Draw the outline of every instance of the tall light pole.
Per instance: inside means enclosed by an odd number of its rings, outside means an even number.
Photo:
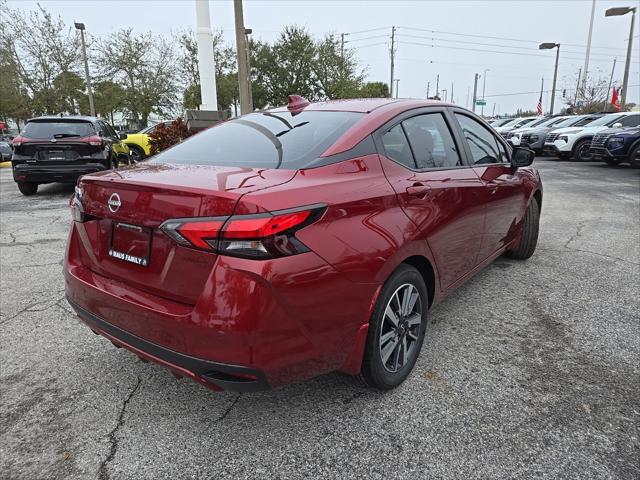
[[[85,27],[84,23],[75,22],[74,24],[76,29],[80,31],[83,56],[84,61],[85,73],[85,77],[87,88],[89,103],[90,112],[91,116],[95,116],[95,111],[93,95],[90,76],[89,71],[87,54],[86,49],[85,37],[84,35]]]
[[[200,81],[201,99],[201,110],[208,111],[217,111],[217,93],[215,77],[215,69],[213,51],[213,36],[211,28],[209,5],[209,0],[196,0],[196,20],[197,28],[196,32],[197,46],[198,65]]]
[[[553,115],[554,108],[554,104],[556,92],[556,82],[557,78],[559,57],[560,45],[559,43],[543,43],[538,46],[540,50],[557,48],[554,73],[553,79],[552,90],[550,105],[550,114]]]
[[[486,75],[489,70],[490,72],[490,69],[485,69],[483,75],[483,89],[482,96],[483,104],[485,100],[486,76]],[[484,116],[484,104],[481,106],[481,116]]]
[[[399,84],[400,79],[396,78],[394,79],[395,85],[395,98],[398,98]]]
[[[394,80],[395,58],[396,47],[395,44],[395,35],[396,27],[392,26],[391,42],[390,53],[390,98],[394,98]]]
[[[592,6],[590,18],[589,30],[586,50],[585,57],[585,61],[583,71],[582,90],[584,95],[587,86],[587,82],[589,63],[591,44],[593,28],[595,10],[596,0],[592,0]]]
[[[632,14],[628,43],[625,67],[621,97],[621,104],[623,108],[626,102],[626,98],[630,65],[631,61],[632,45],[636,9],[636,7],[615,7],[615,8],[606,9],[605,16],[617,16],[624,15],[631,12]]]

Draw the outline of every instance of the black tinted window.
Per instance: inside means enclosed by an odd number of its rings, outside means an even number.
[[[364,115],[352,112],[311,111],[294,114],[288,112],[256,113],[223,123],[198,134],[168,150],[157,155],[152,162],[248,167],[253,168],[273,168],[296,169],[308,167],[351,126]]]
[[[501,156],[498,150],[497,142],[493,134],[480,123],[464,115],[456,114],[456,117],[459,122],[466,140],[469,146],[474,164],[483,164],[500,163]]]
[[[382,137],[382,142],[387,156],[393,160],[411,169],[415,169],[416,168],[410,147],[404,132],[402,126],[398,124],[385,133]]]
[[[95,130],[91,122],[71,122],[67,121],[53,122],[45,122],[35,121],[27,123],[21,133],[22,136],[33,138],[51,138],[56,135],[73,136],[85,137],[94,134]]]
[[[618,122],[621,123],[623,127],[634,127],[639,126],[640,122],[640,115],[629,115],[624,117]]]
[[[402,122],[404,129],[409,140],[418,169],[452,167],[461,165],[460,159],[450,131],[441,113],[435,113],[416,116]]]

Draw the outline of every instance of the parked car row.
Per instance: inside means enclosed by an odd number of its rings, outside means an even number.
[[[29,120],[17,137],[13,138],[11,142],[0,142],[0,151],[3,160],[11,160],[14,178],[21,193],[25,195],[35,195],[40,184],[56,182],[75,183],[81,175],[117,168],[124,164],[129,165],[148,157],[150,153],[149,136],[158,125],[151,126],[135,134],[117,133],[105,119],[85,116],[44,116]]]
[[[635,167],[640,167],[640,140],[638,134],[640,130],[640,112],[617,112],[615,113],[597,113],[573,116],[529,117],[516,118],[506,122],[502,119],[491,125],[513,146],[524,146],[530,148],[540,155],[554,156],[563,159],[571,159],[581,161],[604,161],[612,166],[622,163],[629,163]]]

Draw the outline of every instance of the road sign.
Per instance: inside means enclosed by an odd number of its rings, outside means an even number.
[[[477,99],[476,101],[476,105],[479,106],[486,106],[486,100],[481,99]]]

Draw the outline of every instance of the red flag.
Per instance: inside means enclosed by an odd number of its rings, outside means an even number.
[[[617,90],[614,84],[613,88],[611,101],[611,105],[613,105],[615,111],[621,111],[621,107],[619,99],[618,88]]]

